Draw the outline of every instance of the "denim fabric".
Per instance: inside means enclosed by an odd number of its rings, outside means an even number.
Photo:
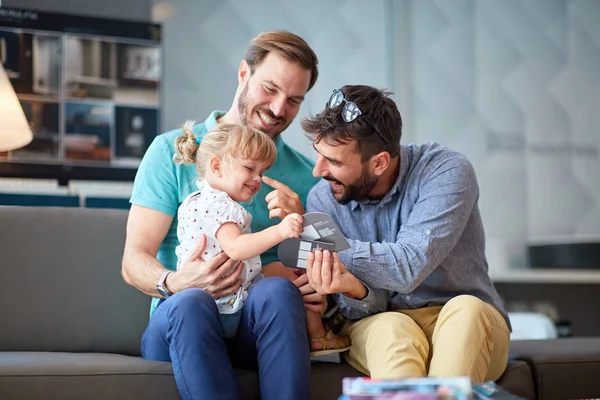
[[[284,399],[310,399],[310,364],[308,338],[306,331],[306,313],[300,292],[291,282],[283,278],[267,278],[262,280],[253,288],[241,313],[239,324],[235,337],[226,341],[224,331],[214,299],[201,289],[188,289],[174,295],[159,305],[152,317],[142,339],[142,355],[145,359],[172,362],[176,382],[182,399],[241,399],[240,390],[233,366],[256,369],[259,373],[261,400]]]
[[[221,325],[224,331],[224,338],[234,338],[236,335],[239,323],[241,318],[242,311],[241,309],[235,313],[231,314],[220,314],[220,319]]]

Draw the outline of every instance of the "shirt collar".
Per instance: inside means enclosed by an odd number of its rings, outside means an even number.
[[[380,200],[363,200],[359,201],[351,200],[349,204],[353,212],[359,205],[365,206],[366,205],[371,205],[380,206],[384,205],[390,201],[394,195],[402,189],[403,182],[409,167],[409,154],[404,146],[400,146],[400,166],[398,176],[395,182],[389,192]]]
[[[205,121],[204,124],[205,130],[208,131],[212,129],[212,128],[218,124],[217,120],[226,114],[226,112],[217,110],[214,110],[208,117]],[[200,133],[203,134],[204,132]]]

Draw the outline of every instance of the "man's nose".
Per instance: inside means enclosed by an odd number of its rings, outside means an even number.
[[[286,99],[284,96],[280,96],[279,98],[273,99],[271,103],[270,108],[272,112],[275,116],[280,117],[284,115],[285,113]]]
[[[319,155],[317,158],[315,165],[312,172],[314,177],[318,178],[321,177],[325,176],[325,173],[323,173],[324,167],[323,169],[323,164],[322,157]]]

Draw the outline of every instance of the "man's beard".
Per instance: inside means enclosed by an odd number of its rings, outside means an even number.
[[[343,191],[339,199],[336,198],[337,202],[344,205],[353,200],[356,201],[364,200],[368,198],[368,194],[373,190],[377,182],[377,178],[370,175],[366,167],[363,164],[363,169],[360,177],[355,183],[348,185],[344,184],[331,176],[324,177],[324,179],[335,183],[341,184],[343,188]],[[332,186],[331,191],[335,198],[335,194],[335,193]]]
[[[250,116],[252,116],[248,114],[254,111],[250,110],[250,106],[248,98],[248,89],[249,83],[247,82],[239,97],[238,102],[238,111],[242,125],[246,126],[250,125],[249,121]],[[274,139],[289,126],[290,122],[286,124],[284,119],[280,117],[276,117],[269,109],[261,108],[257,108],[261,113],[270,118],[279,122],[283,122],[284,124],[280,130],[276,131],[270,131],[264,132]],[[263,130],[255,127],[251,125],[253,127],[257,129]]]

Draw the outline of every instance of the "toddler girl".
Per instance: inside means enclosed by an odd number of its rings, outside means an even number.
[[[260,255],[287,238],[299,236],[303,229],[303,217],[298,214],[289,214],[278,224],[252,234],[250,226],[252,217],[239,203],[250,201],[261,186],[263,174],[276,160],[276,146],[268,135],[252,128],[229,124],[219,124],[201,138],[196,138],[192,130],[194,122],[188,121],[183,127],[183,135],[177,139],[175,145],[177,153],[174,157],[174,163],[196,164],[199,179],[196,183],[198,189],[186,197],[178,210],[178,238],[180,243],[176,250],[178,260],[177,269],[181,268],[196,245],[201,234],[206,236],[206,250],[202,257],[206,261],[223,251],[232,259],[242,260],[243,268],[240,277],[244,281],[236,293],[216,300],[226,338],[235,336],[244,303],[252,286],[262,278]],[[320,354],[342,351],[348,349],[349,339],[335,338],[329,332],[326,337],[311,337],[316,343]],[[324,332],[320,316],[307,318],[308,332]]]

